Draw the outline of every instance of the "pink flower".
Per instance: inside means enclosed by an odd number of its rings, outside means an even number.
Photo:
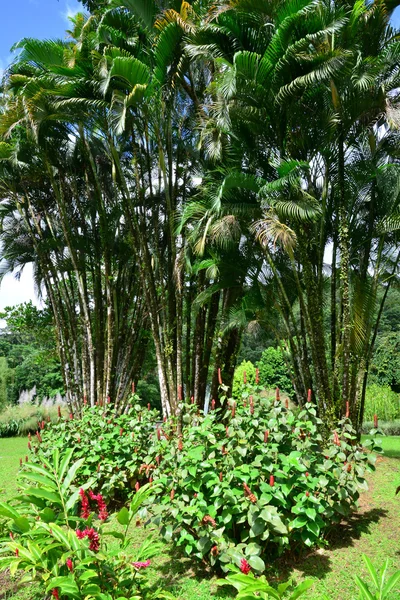
[[[59,595],[58,589],[56,588],[55,587],[52,591],[52,595],[56,600],[60,600]]]
[[[143,568],[148,568],[146,567],[150,566],[151,562],[152,561],[148,560],[144,562],[137,561],[139,562],[134,562],[132,563],[134,567],[138,569]]]
[[[90,489],[89,491],[89,495],[90,499],[96,501],[98,508],[99,512],[98,517],[100,520],[104,521],[108,518],[108,514],[106,504],[101,494],[100,493],[96,495]]]
[[[242,558],[244,559],[241,560],[240,567],[241,572],[247,575],[251,570],[251,568],[249,564],[246,559]]]
[[[73,563],[71,558],[68,558],[66,561],[66,565],[69,571],[72,572],[73,572]]]

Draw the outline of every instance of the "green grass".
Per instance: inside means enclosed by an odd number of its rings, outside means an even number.
[[[375,566],[380,567],[387,557],[390,561],[390,573],[400,568],[399,536],[400,526],[400,497],[395,495],[395,488],[400,485],[400,436],[382,438],[384,457],[378,459],[377,471],[369,477],[370,489],[360,497],[360,510],[348,521],[335,528],[328,537],[327,545],[295,557],[286,556],[270,568],[267,575],[271,582],[282,581],[291,578],[297,583],[306,578],[314,578],[315,585],[306,596],[307,600],[356,600],[358,593],[354,580],[355,573],[368,581],[368,574],[361,557],[363,553],[368,555]],[[170,546],[165,545],[159,557],[153,560],[149,573],[151,582],[156,586],[161,584],[175,594],[179,600],[220,600],[235,597],[234,593],[228,589],[216,589],[216,578],[192,559],[184,558]],[[20,438],[0,439],[0,501],[9,498],[16,492],[16,477],[20,458],[25,456],[26,440]],[[16,590],[10,581],[0,576],[0,600],[42,600],[40,593],[35,595],[36,588],[28,587]],[[155,528],[145,529],[138,527],[133,532],[135,547],[149,534],[158,539]],[[390,600],[398,600],[400,589],[392,593]]]

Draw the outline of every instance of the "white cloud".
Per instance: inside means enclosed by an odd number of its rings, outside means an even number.
[[[82,12],[83,8],[82,5],[75,0],[75,1],[66,3],[64,11],[62,11],[62,15],[67,24],[70,25],[70,18],[74,17],[78,12]]]
[[[0,311],[6,307],[11,306],[32,300],[33,304],[37,306],[41,306],[41,302],[37,297],[35,293],[34,287],[32,267],[27,265],[18,281],[13,274],[7,274],[4,278],[0,287]]]

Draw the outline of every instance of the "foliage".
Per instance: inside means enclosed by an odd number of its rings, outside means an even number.
[[[383,332],[378,338],[371,365],[371,381],[383,386],[389,386],[400,393],[400,331]]]
[[[255,600],[258,598],[265,600],[272,598],[276,600],[295,600],[305,594],[313,585],[313,580],[306,580],[301,583],[292,589],[291,581],[279,584],[276,589],[269,585],[264,575],[255,579],[253,572],[240,573],[238,568],[234,564],[228,567],[232,573],[228,574],[225,579],[219,582],[220,587],[229,585],[234,587],[238,591],[237,600]],[[244,563],[241,568],[246,572],[246,563]]]
[[[7,400],[5,404],[17,402],[22,391],[36,389],[36,400],[53,397],[64,392],[64,386],[59,357],[57,351],[55,333],[51,315],[47,307],[39,309],[30,302],[5,308],[0,317],[5,320],[6,327],[0,331],[0,356],[6,357],[8,365],[7,386]]]
[[[266,556],[269,562],[289,547],[311,546],[318,542],[330,526],[338,522],[354,508],[361,489],[366,489],[365,472],[373,467],[375,456],[357,445],[355,432],[347,419],[340,420],[337,430],[324,442],[319,431],[322,422],[317,418],[315,406],[310,403],[297,416],[279,402],[260,397],[249,386],[237,404],[230,399],[221,410],[213,410],[204,417],[192,405],[186,407],[182,437],[173,436],[173,430],[158,431],[159,442],[150,450],[145,460],[146,464],[158,464],[151,475],[160,484],[158,502],[153,508],[163,536],[183,548],[186,553],[223,567],[233,561],[238,567],[244,557],[256,572],[264,571]],[[373,447],[373,440],[367,440],[366,446]]]
[[[387,421],[391,421],[400,418],[400,395],[392,391],[388,385],[383,386],[383,385],[372,384],[367,387],[365,409],[365,421],[373,421],[375,415],[377,415],[380,420]]]
[[[241,399],[241,393],[243,386],[247,383],[253,385],[255,384],[256,374],[256,368],[251,361],[244,361],[236,367],[233,381],[232,394],[233,398],[237,400]],[[246,383],[245,381],[245,376],[246,378]]]
[[[389,566],[389,560],[387,559],[381,570],[377,571],[369,558],[365,555],[362,556],[370,575],[373,585],[376,590],[374,593],[371,592],[369,586],[358,576],[355,577],[356,583],[360,591],[360,600],[386,600],[389,598],[391,590],[400,582],[400,570],[397,571],[387,579],[387,573]]]
[[[84,404],[81,416],[70,414],[41,431],[41,443],[35,442],[36,460],[40,462],[45,458],[50,458],[55,447],[63,455],[69,448],[73,448],[74,460],[86,458],[80,473],[81,481],[94,480],[96,488],[109,500],[124,501],[131,495],[137,484],[143,484],[148,478],[148,472],[139,469],[143,463],[151,438],[154,434],[155,423],[159,417],[158,411],[145,409],[138,403],[139,399],[136,395],[131,397],[132,406],[122,414],[116,414],[114,405],[110,404],[92,407]]]
[[[0,437],[8,437],[20,435],[26,435],[35,432],[38,428],[38,424],[43,422],[48,423],[48,421],[56,422],[58,415],[58,407],[50,405],[40,405],[28,403],[12,405],[7,406],[0,414]],[[65,411],[64,407],[60,407],[60,410]]]
[[[8,363],[6,358],[0,356],[0,413],[10,400],[8,392],[10,388],[10,384],[12,380],[12,370],[8,368]]]
[[[393,421],[387,421],[389,422],[381,421],[378,422],[379,431],[383,433],[384,435],[389,436],[400,436],[400,420],[395,420]],[[362,432],[364,434],[368,434],[371,429],[372,429],[374,425],[373,421],[366,421],[363,423]]]
[[[290,370],[284,357],[283,352],[280,348],[269,347],[263,352],[260,360],[257,364],[259,369],[260,383],[263,386],[268,389],[273,389],[277,387],[289,395],[293,395],[293,387]]]
[[[73,450],[68,450],[62,456],[57,448],[49,460],[42,458],[41,464],[26,463],[19,474],[22,490],[18,500],[8,504],[0,503],[0,514],[10,519],[11,541],[2,541],[1,548],[0,569],[9,569],[13,575],[19,570],[25,571],[24,581],[39,581],[47,593],[51,592],[54,598],[106,600],[173,598],[160,590],[152,591],[148,584],[144,569],[150,564],[150,560],[159,550],[159,544],[146,541],[136,552],[131,548],[128,529],[139,509],[151,492],[147,485],[136,493],[129,507],[122,510],[117,516],[117,520],[123,527],[123,531],[114,531],[116,519],[109,516],[101,495],[95,494],[88,488],[95,482],[89,481],[78,489],[72,485],[82,468],[85,458],[72,462]],[[120,540],[118,546],[107,543],[108,538]],[[77,516],[80,504],[81,515]]]

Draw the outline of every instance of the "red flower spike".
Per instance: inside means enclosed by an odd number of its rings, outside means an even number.
[[[175,494],[175,490],[173,488],[170,493],[170,496],[171,502],[174,498]]]
[[[163,422],[166,423],[167,419],[167,418],[165,415],[163,418]]]
[[[59,593],[57,588],[54,588],[52,591],[52,595],[56,600],[60,600]]]
[[[137,493],[138,492],[140,488],[140,484],[138,480],[135,485],[135,489]]]
[[[312,394],[312,390],[310,389],[308,389],[307,400],[308,403],[311,403]]]
[[[310,495],[308,491],[307,490],[305,494],[307,498],[308,496],[309,498],[309,494]]]
[[[222,482],[223,480],[223,474],[221,471],[219,474],[219,481]]]
[[[346,405],[346,418],[349,418],[350,414],[349,402],[347,400]]]
[[[45,427],[45,423],[44,419],[41,423],[41,429],[43,430]]]
[[[197,492],[196,494],[195,492],[193,495],[194,498],[197,498],[198,496]]]
[[[227,425],[226,428],[226,436],[229,437],[229,429]]]
[[[28,449],[31,450],[32,448],[31,443],[32,442],[28,441]]]
[[[191,399],[191,404],[193,405],[195,401],[194,398],[194,396],[192,396]]]
[[[178,450],[181,451],[183,450],[183,444],[182,439],[180,436],[178,443]]]
[[[264,443],[267,443],[268,441],[269,434],[269,430],[266,430],[264,433]]]
[[[255,375],[255,382],[257,386],[259,383],[259,370],[257,367]]]
[[[289,409],[289,402],[288,398],[286,398],[285,403],[286,410],[287,409]]]
[[[119,435],[122,436],[124,432],[123,428],[120,428],[120,430]]]
[[[180,384],[178,387],[178,400],[181,401],[182,401],[183,397],[183,392],[182,387]]]
[[[157,431],[157,438],[160,442],[161,437],[161,433],[160,428],[157,428],[156,433]]]
[[[256,503],[257,502],[257,498],[256,497],[252,492],[248,485],[244,482],[243,485],[244,490],[245,494],[252,503]]]
[[[218,381],[219,385],[222,385],[223,383],[222,381],[221,370],[222,369],[218,368]]]
[[[216,528],[217,525],[215,520],[209,515],[205,515],[202,520],[202,524],[207,525],[205,524],[209,524],[213,527]]]
[[[244,559],[241,559],[240,568],[241,572],[245,574],[245,575],[249,574],[249,573],[251,570],[250,564],[248,563],[246,559],[242,558]]]
[[[275,399],[276,401],[280,401],[280,392],[279,387],[276,387],[275,395]]]
[[[247,382],[247,375],[245,370],[243,373],[243,383],[246,384]]]
[[[136,383],[132,382],[132,394],[135,394],[135,384]]]
[[[17,547],[15,550],[15,554],[18,558],[19,554],[19,550]]]
[[[374,415],[374,428],[377,429],[378,427],[378,417],[375,413]]]
[[[147,407],[149,412],[151,409],[150,403],[148,403]]]
[[[134,562],[131,564],[137,569],[146,568],[151,565],[151,561],[148,559],[147,561],[143,562],[142,561]]]
[[[28,457],[26,454],[25,459],[26,464],[28,461]]]
[[[235,417],[236,407],[236,402],[234,402],[232,406],[232,408],[231,413],[233,419]]]
[[[69,571],[72,572],[73,572],[73,563],[71,558],[68,558],[66,561],[66,565]]]
[[[69,415],[69,419],[72,420],[73,420],[74,416],[73,418],[73,413],[70,413]]]
[[[42,439],[39,431],[37,431],[36,434],[37,438],[40,444],[41,442],[42,444]]]
[[[89,549],[95,552],[96,552],[100,549],[99,538],[99,534],[92,528],[86,528],[86,529],[82,531],[78,529],[77,531],[76,529],[76,534],[79,539],[83,539],[87,536],[90,542]]]
[[[85,394],[84,397],[83,402],[86,407],[87,404],[87,397]]]
[[[309,473],[307,471],[305,474],[306,477],[309,477]]]
[[[107,396],[107,403],[110,404],[111,402],[111,400],[110,396]]]
[[[216,404],[214,399],[212,399],[211,404],[211,409],[214,410],[215,408],[215,404]]]
[[[213,556],[217,556],[219,552],[218,549],[218,547],[216,545],[211,548],[211,553]]]
[[[61,408],[62,407],[58,406],[58,418],[61,418]]]
[[[274,475],[270,475],[269,483],[271,487],[273,487],[275,482]]]
[[[159,466],[161,461],[161,457],[162,459],[161,455],[158,455],[156,458],[157,465]]]
[[[9,535],[11,540],[14,540],[14,536],[13,532],[10,532]]]
[[[90,515],[90,505],[89,500],[83,488],[80,488],[79,493],[79,495],[81,499],[81,518],[86,519],[88,519]]]

